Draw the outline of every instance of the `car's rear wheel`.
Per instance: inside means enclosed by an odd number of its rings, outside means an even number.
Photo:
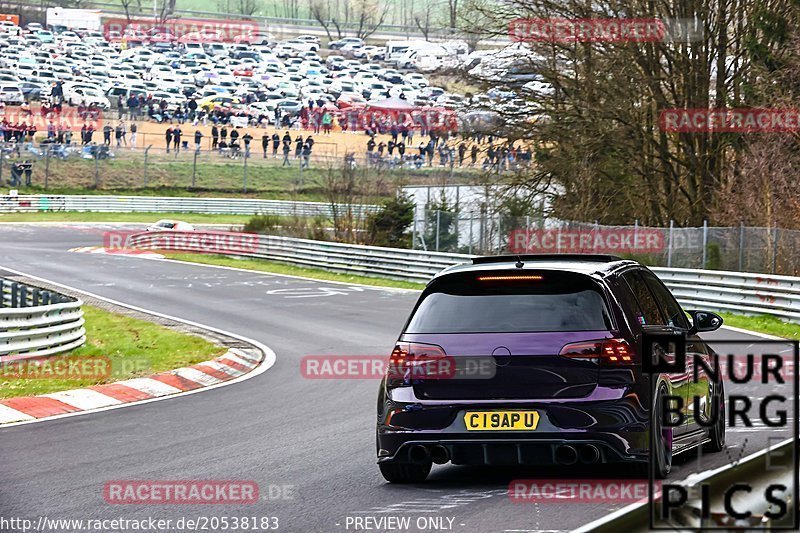
[[[649,478],[650,467],[654,469],[653,475],[657,479],[665,479],[671,471],[672,461],[672,429],[663,427],[663,422],[660,413],[664,412],[664,403],[667,392],[665,385],[661,385],[654,396],[651,414],[651,429],[653,433],[650,452],[650,458],[648,462],[642,462],[632,465],[631,469],[634,477]]]
[[[713,397],[718,406],[716,420],[709,433],[709,437],[710,441],[704,445],[704,450],[710,452],[720,452],[725,448],[726,436],[726,428],[725,424],[726,412],[724,397],[724,389],[721,381],[718,387],[718,391]]]
[[[379,463],[380,472],[386,480],[391,483],[405,484],[412,483],[421,483],[425,481],[432,467],[432,463],[428,461],[424,463],[402,463],[398,462],[384,463]]]
[[[652,442],[654,448],[650,450],[654,471],[654,476],[658,479],[663,479],[667,477],[671,470],[672,462],[672,428],[664,428],[661,413],[665,412],[664,404],[667,393],[666,387],[662,386],[659,387],[653,403],[652,420],[651,427],[654,434]]]

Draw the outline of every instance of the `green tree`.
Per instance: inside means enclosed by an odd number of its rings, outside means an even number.
[[[426,229],[424,237],[426,244],[428,250],[443,251],[453,251],[457,250],[458,238],[457,230],[458,218],[457,206],[450,205],[443,195],[438,201],[433,201],[426,206]]]
[[[401,248],[408,248],[410,244],[408,230],[413,221],[414,211],[414,204],[406,194],[400,193],[395,197],[383,203],[380,210],[369,215],[366,223],[366,227],[371,245]]]

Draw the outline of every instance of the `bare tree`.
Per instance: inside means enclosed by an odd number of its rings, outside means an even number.
[[[435,6],[431,3],[425,3],[423,10],[414,13],[413,17],[414,23],[423,35],[426,41],[428,40],[432,21],[432,11]]]
[[[385,21],[391,6],[390,0],[352,0],[353,22],[357,25],[356,36],[360,38],[365,39],[374,33]]]
[[[666,224],[670,219],[697,226],[711,215],[717,193],[736,172],[744,135],[714,132],[675,133],[666,131],[658,123],[662,110],[725,108],[773,105],[758,89],[756,62],[780,64],[779,57],[786,45],[785,34],[798,27],[798,10],[779,0],[765,0],[756,4],[746,0],[691,0],[687,2],[653,4],[648,0],[623,0],[591,2],[565,2],[561,0],[509,0],[503,3],[465,0],[476,24],[483,24],[484,36],[508,35],[509,19],[594,19],[657,18],[663,21],[697,21],[692,33],[676,34],[677,27],[668,27],[663,38],[645,42],[610,42],[534,40],[518,47],[516,57],[488,59],[487,74],[476,81],[488,87],[505,87],[523,95],[526,104],[513,106],[509,114],[530,118],[516,122],[516,136],[540,143],[534,172],[549,175],[564,191],[555,204],[557,217],[628,224],[634,218],[653,224]],[[521,87],[532,80],[550,89],[522,94]]]
[[[335,39],[331,32],[331,28],[336,29],[337,38],[342,38],[342,34],[341,23],[336,14],[338,10],[338,1],[335,5],[331,0],[311,0],[309,7],[312,18],[319,22],[325,31],[330,41]],[[347,12],[344,13],[346,17]]]
[[[255,14],[258,9],[258,4],[256,0],[237,0],[237,11],[241,14],[249,17]]]

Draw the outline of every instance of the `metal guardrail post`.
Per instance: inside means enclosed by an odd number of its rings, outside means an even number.
[[[11,287],[11,297],[10,306],[13,307],[20,307],[18,303],[18,296],[19,298],[18,291],[18,285],[16,282],[12,282]]]
[[[247,191],[247,165],[248,155],[245,150],[245,153],[243,157],[243,192],[246,193]]]
[[[415,203],[413,211],[412,228],[412,239],[411,248],[413,251],[416,247],[417,220],[417,206]]]
[[[771,273],[775,274],[777,270],[778,243],[778,238],[779,234],[777,224],[776,224],[773,230],[772,262],[772,266]]]
[[[18,307],[27,307],[27,299],[28,295],[27,286],[23,285],[21,285],[19,290],[19,294]]]
[[[48,145],[45,150],[46,159],[45,164],[44,188],[44,189],[48,189],[49,173],[50,159],[51,151],[51,147]]]
[[[703,228],[702,251],[702,261],[701,268],[704,269],[706,268],[707,260],[707,255],[708,233],[708,225],[707,220],[703,220]]]
[[[669,225],[668,244],[667,265],[668,269],[672,267],[672,260],[674,232],[674,222],[671,218]]]
[[[469,243],[468,250],[469,254],[472,254],[473,242],[473,232],[474,216],[474,212],[470,211],[470,215],[469,234]]]
[[[197,159],[199,152],[200,151],[196,149],[194,152],[193,157],[192,178],[191,185],[192,189],[194,189],[196,185],[196,177]]]
[[[143,188],[147,189],[148,182],[148,178],[147,174],[148,164],[149,151],[152,147],[152,143],[145,148],[144,153],[143,181]]]
[[[441,211],[437,209],[436,214],[436,224],[435,247],[435,251],[439,252],[440,242],[440,219]]]
[[[739,249],[738,266],[738,270],[742,272],[744,260],[744,226],[743,222],[740,222],[739,231]]]

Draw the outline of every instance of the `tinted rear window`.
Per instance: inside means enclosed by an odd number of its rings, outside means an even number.
[[[566,272],[528,271],[495,271],[455,275],[444,278],[427,289],[406,329],[406,333],[480,333],[566,331],[604,331],[612,328],[606,304],[599,286],[595,281],[584,275]],[[495,277],[516,275],[537,276],[542,279],[490,279]]]

